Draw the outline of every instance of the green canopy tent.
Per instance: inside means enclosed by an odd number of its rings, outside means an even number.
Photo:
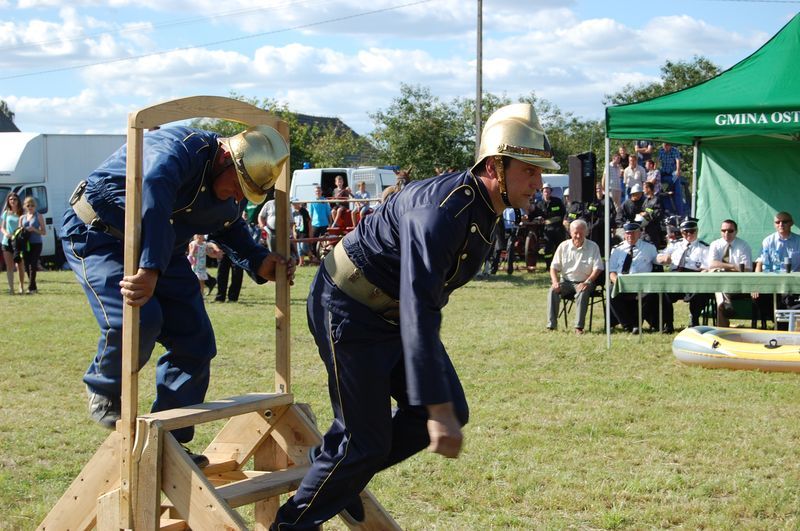
[[[777,210],[786,210],[800,217],[800,191],[795,183],[800,172],[800,13],[756,52],[718,76],[698,85],[670,94],[642,102],[606,108],[607,138],[650,140],[694,145],[696,150],[695,164],[694,213],[699,219],[701,238],[716,239],[720,221],[730,217],[741,225],[740,237],[748,241],[756,252],[765,235],[773,231],[772,216]]]
[[[800,175],[800,13],[756,52],[719,75],[698,85],[646,101],[606,108],[606,161],[609,160],[609,139],[647,139],[694,146],[693,191],[693,213],[699,220],[700,237],[708,241],[718,238],[719,222],[728,218],[736,220],[740,227],[739,235],[758,253],[764,236],[774,231],[772,220],[776,211],[786,210],[800,221],[800,189],[797,182]]]

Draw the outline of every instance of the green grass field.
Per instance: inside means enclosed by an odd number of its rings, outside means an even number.
[[[698,369],[678,364],[671,353],[671,337],[647,333],[642,339],[617,332],[608,351],[600,316],[595,315],[594,332],[578,338],[568,331],[545,331],[546,277],[542,272],[473,282],[455,293],[445,311],[442,337],[462,379],[472,409],[464,451],[457,461],[423,453],[374,478],[369,487],[405,530],[540,529],[800,529],[800,380],[793,374]],[[86,418],[86,399],[81,377],[93,353],[98,334],[87,303],[70,272],[43,272],[38,296],[0,296],[0,317],[4,330],[0,359],[0,529],[34,529],[108,434]],[[239,304],[209,304],[208,311],[215,326],[219,353],[213,365],[209,399],[273,389],[273,289],[246,282]],[[296,400],[310,403],[323,430],[330,420],[324,372],[305,324],[305,296],[314,268],[301,268],[292,295],[293,381]],[[153,396],[153,361],[141,372],[140,411],[146,411]],[[199,448],[211,439],[215,426],[201,426],[194,447]],[[685,304],[677,303],[676,325],[686,321]],[[343,529],[336,521],[329,528]]]

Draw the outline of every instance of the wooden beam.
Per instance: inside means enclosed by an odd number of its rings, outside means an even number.
[[[142,415],[143,419],[150,421],[159,421],[163,430],[171,431],[176,429],[205,423],[232,417],[256,411],[265,411],[275,407],[290,405],[293,401],[293,397],[289,394],[269,393],[254,393],[245,395],[222,399],[210,402]]]
[[[308,469],[308,466],[296,466],[285,470],[269,472],[251,472],[247,474],[254,476],[244,480],[217,488],[217,493],[232,507],[237,507],[296,490]]]
[[[167,433],[163,436],[162,460],[162,490],[173,504],[178,515],[187,522],[190,528],[199,530],[218,529],[247,531],[247,525],[240,515],[229,506],[218,494],[216,490],[191,460],[188,455],[171,434]]]

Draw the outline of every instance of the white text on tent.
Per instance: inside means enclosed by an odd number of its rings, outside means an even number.
[[[800,123],[800,111],[777,111],[768,115],[765,113],[749,113],[727,114],[718,114],[715,118],[715,122],[718,126],[739,125],[764,124],[771,123],[775,124],[786,123]]]

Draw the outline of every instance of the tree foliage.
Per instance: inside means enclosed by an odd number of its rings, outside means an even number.
[[[15,115],[15,113],[11,111],[7,104],[4,100],[0,100],[0,114],[1,114],[7,117],[9,121],[13,122]]]
[[[635,86],[631,84],[626,85],[620,92],[605,95],[603,101],[604,105],[614,105],[632,103],[650,99],[696,85],[720,74],[720,68],[708,59],[702,56],[695,56],[689,61],[671,61],[667,60],[661,68],[661,79],[655,82]]]
[[[379,111],[371,115],[376,127],[373,137],[380,152],[381,161],[406,167],[413,166],[416,170],[413,177],[422,178],[434,175],[436,168],[454,167],[462,170],[471,167],[475,160],[475,99],[464,98],[445,103],[432,96],[429,89],[402,84],[401,93],[385,111]],[[554,104],[531,93],[517,100],[533,105],[553,147],[555,158],[566,172],[568,156],[595,148],[600,144],[604,135],[602,121],[580,119],[568,112],[563,112]],[[507,96],[487,93],[482,96],[481,112],[483,124],[496,109],[514,102]]]
[[[379,152],[379,161],[386,164],[392,164],[413,169],[412,177],[427,177],[435,174],[435,168],[451,166],[464,169],[470,165],[474,143],[470,143],[469,130],[469,122],[465,120],[456,103],[444,103],[430,93],[430,88],[401,84],[400,93],[386,110],[379,110],[369,116],[375,124],[375,128],[371,136]]]
[[[260,99],[233,93],[229,96],[268,111],[288,123],[290,134],[290,171],[300,168],[307,162],[320,167],[346,167],[359,153],[368,152],[370,147],[365,139],[355,136],[351,131],[339,131],[332,127],[321,127],[315,123],[309,124],[300,123],[296,114],[289,109],[287,105],[270,98]],[[223,120],[202,118],[191,121],[191,126],[214,131],[223,136],[232,136],[242,131],[246,126],[237,122]]]

